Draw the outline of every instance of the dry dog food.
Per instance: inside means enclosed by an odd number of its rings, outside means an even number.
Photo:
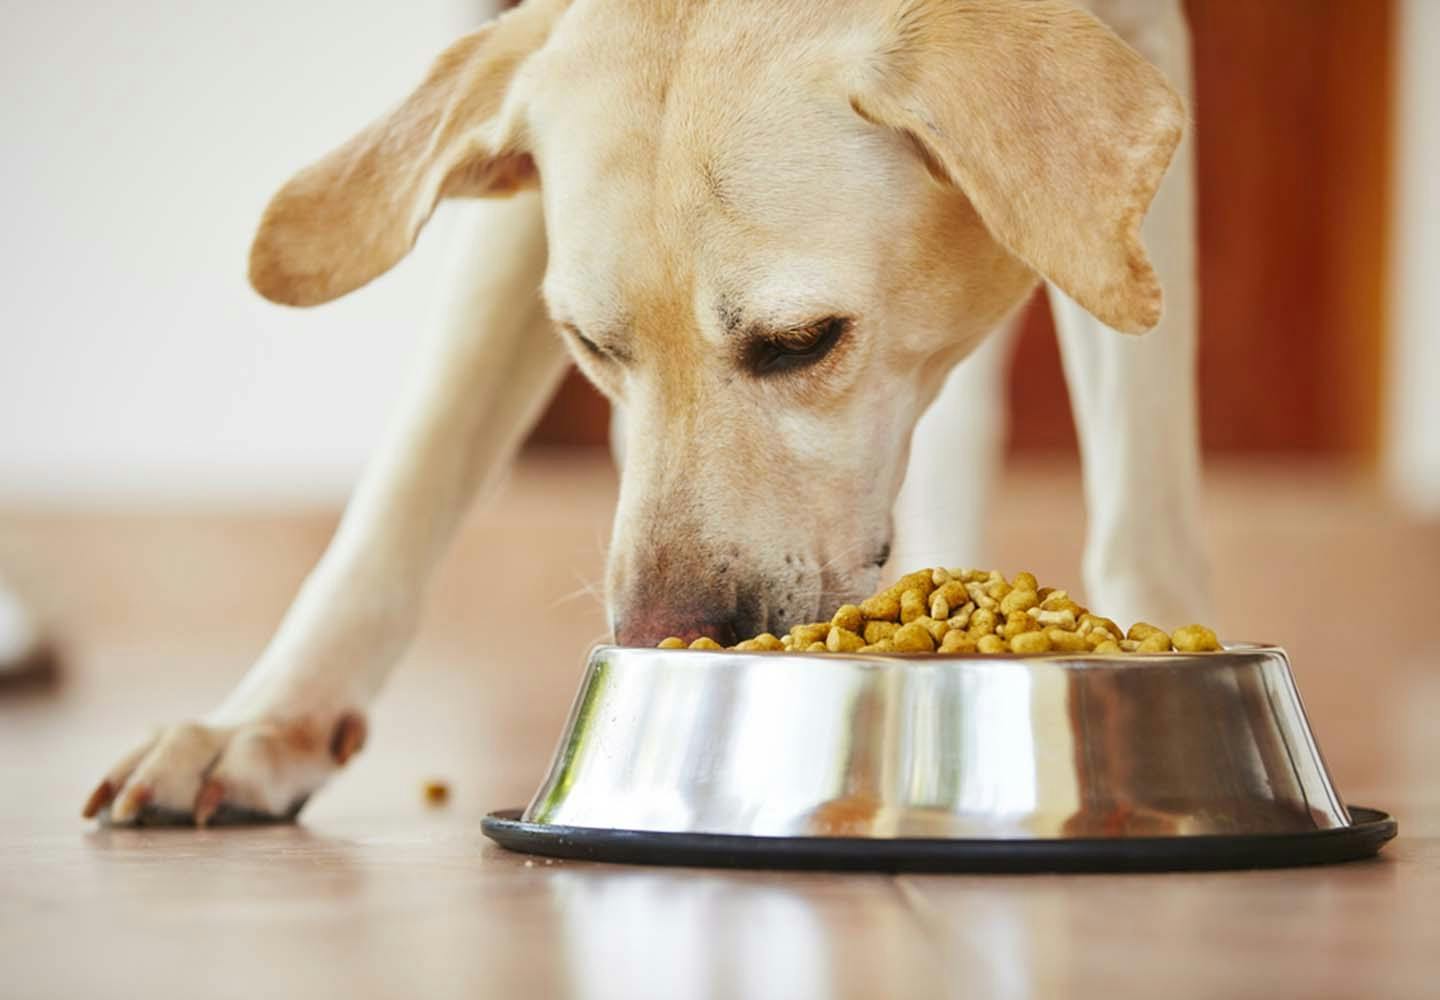
[[[737,650],[805,652],[1039,654],[1055,652],[1090,652],[1102,654],[1218,651],[1222,648],[1213,630],[1199,624],[1184,625],[1170,633],[1142,621],[1124,631],[1111,619],[1095,614],[1075,601],[1063,590],[1040,586],[1034,575],[1023,571],[1008,581],[997,571],[934,568],[914,572],[857,605],[844,605],[826,622],[798,625],[783,637],[765,633],[728,648]],[[712,638],[701,637],[688,644],[689,649],[725,649]],[[685,641],[673,636],[660,642],[659,648],[687,648]]]

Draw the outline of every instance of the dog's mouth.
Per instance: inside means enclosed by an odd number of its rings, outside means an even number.
[[[727,647],[742,638],[768,633],[781,636],[794,625],[809,622],[863,591],[877,574],[883,559],[856,571],[834,573],[819,566],[802,566],[798,560],[766,576],[745,583],[733,580],[712,581],[710,599],[673,604],[664,600],[631,600],[614,621],[613,632],[617,644],[628,646],[652,646],[665,639],[677,638],[687,642],[706,636]],[[666,593],[670,588],[653,585],[637,589],[642,594]],[[723,575],[734,577],[733,566]]]
[[[689,642],[704,636],[724,645],[765,633],[780,636],[796,625],[810,623],[870,594],[892,555],[893,525],[887,520],[860,531],[844,531],[839,524],[818,532],[817,544],[776,547],[758,542],[714,540],[704,545],[665,545],[652,535],[633,548],[612,549],[612,566],[608,575],[612,631],[618,645],[650,647],[668,638]]]

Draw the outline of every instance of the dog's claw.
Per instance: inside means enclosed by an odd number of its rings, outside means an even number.
[[[330,744],[331,755],[337,764],[343,765],[355,754],[362,750],[366,737],[366,725],[363,717],[356,713],[347,712],[337,721]]]
[[[290,821],[325,779],[363,747],[368,729],[360,712],[344,710],[324,715],[301,713],[281,720],[260,719],[239,724],[219,725],[195,722],[167,726],[128,755],[106,775],[84,806],[85,818],[100,817],[108,827],[182,825],[200,828]]]
[[[116,790],[114,785],[106,778],[94,789],[86,802],[82,812],[83,819],[92,819],[113,800]]]
[[[224,785],[220,781],[213,779],[207,779],[198,793],[193,808],[194,822],[198,829],[206,827],[224,799],[225,791]]]
[[[110,820],[112,824],[126,824],[135,819],[153,798],[153,790],[147,785],[137,785],[127,790],[115,803],[111,811]]]

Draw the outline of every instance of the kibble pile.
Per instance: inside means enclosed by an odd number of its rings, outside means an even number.
[[[997,571],[934,568],[913,572],[858,605],[842,605],[829,621],[794,626],[784,637],[765,633],[738,643],[729,649],[800,652],[1041,654],[1052,652],[1091,652],[1100,654],[1220,651],[1221,647],[1213,630],[1201,625],[1187,625],[1170,632],[1140,621],[1123,632],[1113,620],[1094,614],[1070,598],[1066,591],[1039,586],[1034,575],[1024,571],[1008,581]],[[726,648],[706,636],[689,643],[688,648],[715,650]],[[686,648],[685,641],[672,636],[659,643],[660,648]]]

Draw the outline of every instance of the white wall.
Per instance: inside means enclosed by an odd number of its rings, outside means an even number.
[[[258,299],[244,281],[249,239],[267,198],[294,170],[329,149],[407,93],[440,48],[483,17],[486,0],[248,0],[147,0],[113,4],[82,0],[0,0],[0,489],[0,502],[127,503],[327,503],[344,497],[393,400],[445,250],[443,214],[406,264],[349,299],[312,311],[289,311]]]
[[[1417,512],[1440,516],[1440,58],[1440,3],[1435,0],[1402,0],[1399,9],[1396,90],[1396,173],[1394,191],[1390,357],[1386,433],[1386,463],[1389,480],[1399,497]]]

